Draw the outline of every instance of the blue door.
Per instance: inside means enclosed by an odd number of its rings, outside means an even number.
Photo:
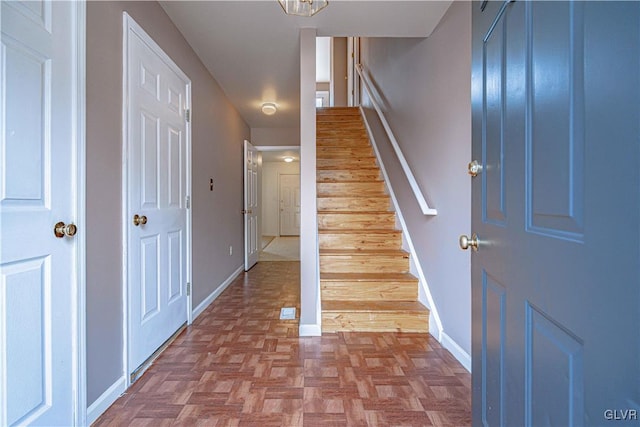
[[[475,425],[502,426],[640,425],[640,2],[554,2],[540,1],[473,3],[473,58],[472,63],[473,157],[482,168],[472,180],[472,231],[478,235],[478,250],[472,254],[473,419]]]

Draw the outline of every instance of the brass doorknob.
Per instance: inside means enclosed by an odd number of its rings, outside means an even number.
[[[147,217],[143,215],[141,216],[140,216],[137,214],[135,214],[133,218],[133,222],[134,226],[138,226],[143,225],[147,223]]]
[[[459,244],[461,249],[464,250],[468,250],[470,246],[474,251],[477,251],[478,249],[479,242],[477,234],[473,233],[470,239],[467,235],[461,235],[459,239]]]
[[[54,235],[58,238],[62,238],[66,236],[71,237],[75,236],[77,232],[77,226],[73,224],[69,224],[67,225],[63,222],[57,222],[54,227]]]
[[[468,173],[473,177],[477,176],[482,170],[483,169],[482,165],[477,162],[479,161],[474,160],[468,164]]]

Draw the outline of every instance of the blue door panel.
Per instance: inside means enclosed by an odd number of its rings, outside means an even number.
[[[504,373],[504,351],[506,327],[506,291],[505,287],[483,270],[482,347],[483,351],[482,378],[483,389],[482,393],[483,421],[484,426],[499,426],[504,425],[504,402],[505,396]]]
[[[526,76],[528,85],[527,104],[526,166],[527,170],[526,188],[528,205],[527,214],[529,231],[581,240],[582,235],[584,202],[583,196],[584,176],[584,86],[583,67],[584,61],[583,2],[526,2]]]

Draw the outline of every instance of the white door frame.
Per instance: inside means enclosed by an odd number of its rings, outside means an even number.
[[[189,82],[187,87],[185,104],[192,118],[191,103],[191,80],[144,30],[131,16],[123,11],[123,60],[122,77],[123,81],[122,92],[122,138],[123,142],[122,151],[122,218],[123,270],[122,275],[123,285],[122,289],[123,305],[123,365],[126,389],[131,385],[129,359],[129,300],[128,237],[129,219],[128,190],[129,179],[128,172],[129,129],[128,114],[128,51],[129,39],[128,35],[130,30],[134,31],[149,47],[158,56],[175,72]],[[186,181],[187,212],[186,225],[187,229],[186,236],[186,274],[188,283],[192,283],[192,228],[191,197],[192,174],[191,167],[191,119],[186,122]],[[193,319],[192,310],[192,293],[190,289],[187,293],[187,324],[191,324]]]
[[[87,375],[86,352],[86,214],[86,1],[72,2],[73,21],[71,24],[74,42],[73,61],[75,65],[72,78],[74,95],[72,107],[74,111],[74,122],[75,166],[75,217],[82,228],[76,236],[76,289],[72,290],[76,298],[75,307],[71,308],[75,322],[74,340],[77,349],[73,357],[75,393],[75,406],[74,410],[76,426],[86,425],[87,409]]]
[[[347,74],[348,106],[360,106],[360,79],[355,67],[360,63],[360,37],[347,37]]]

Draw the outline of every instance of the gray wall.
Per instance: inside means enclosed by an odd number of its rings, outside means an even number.
[[[470,255],[458,248],[458,235],[470,233],[471,215],[471,181],[465,170],[471,155],[470,63],[471,59],[471,7],[469,2],[454,2],[437,28],[428,39],[362,39],[361,61],[369,71],[384,100],[385,114],[411,168],[430,205],[438,210],[437,217],[426,217],[422,214],[396,159],[388,148],[386,164],[412,239],[442,321],[444,332],[469,355],[471,350],[471,312]]]
[[[251,128],[251,143],[256,146],[300,146],[300,127],[294,128]]]
[[[347,37],[333,37],[333,48],[332,53],[333,57],[332,64],[332,80],[334,93],[333,106],[338,107],[347,106],[347,70],[348,66],[347,61]]]
[[[88,405],[92,403],[123,374],[122,357],[122,290],[121,191],[122,25],[122,12],[126,10],[151,36],[192,80],[192,163],[193,189],[192,193],[193,223],[193,304],[194,308],[216,289],[243,262],[242,187],[242,142],[251,135],[248,127],[160,6],[155,2],[88,2],[87,9],[87,356]],[[214,192],[209,191],[209,178],[214,178]],[[234,247],[234,256],[228,256],[230,244]]]

